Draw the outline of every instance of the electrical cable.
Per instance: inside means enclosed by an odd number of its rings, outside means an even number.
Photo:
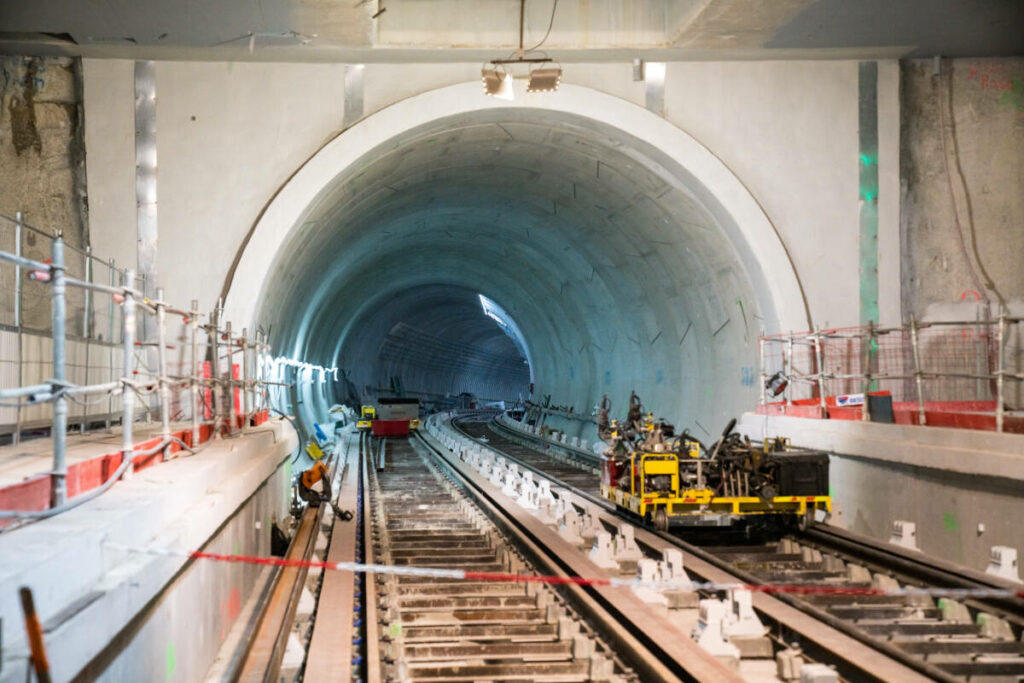
[[[301,436],[302,432],[298,425],[292,417],[275,408],[270,407],[269,411],[274,413],[288,420],[292,425],[298,435],[300,435],[300,440],[295,454],[291,459],[290,464],[294,464],[297,460],[302,451],[301,446]]]
[[[540,42],[523,52],[524,55],[536,50],[547,41],[553,26],[553,22],[558,4],[558,0],[553,0],[552,9],[548,28]]]
[[[965,233],[960,218],[960,212],[953,185],[946,139],[946,106],[943,95],[944,86],[941,72],[935,75],[935,79],[938,101],[941,146],[947,185],[951,201],[962,254],[975,286],[985,305],[985,316],[987,320],[991,313],[991,304],[986,288],[982,283],[974,264],[968,252]],[[987,284],[995,291],[994,285],[986,273]],[[984,269],[979,258],[978,265],[983,272]],[[950,88],[952,88],[952,74],[950,74]],[[966,195],[966,183],[962,188]],[[977,256],[977,249],[975,244],[975,256]],[[1002,296],[996,292],[1002,302]]]

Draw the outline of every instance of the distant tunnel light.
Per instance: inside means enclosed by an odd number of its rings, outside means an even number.
[[[493,68],[484,67],[481,71],[481,75],[485,93],[491,96],[509,101],[514,100],[514,94],[512,86],[512,78],[511,74],[504,71]]]
[[[531,70],[527,87],[527,92],[553,92],[559,88],[562,71],[560,67],[544,67]]]
[[[530,369],[531,382],[533,380],[533,364],[529,350],[521,331],[516,323],[500,305],[479,293],[479,298],[483,313],[497,323],[501,329],[513,342]]]

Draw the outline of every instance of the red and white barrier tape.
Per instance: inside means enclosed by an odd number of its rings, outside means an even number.
[[[221,562],[284,567],[317,568],[330,571],[348,571],[400,576],[408,576],[477,581],[528,583],[539,583],[553,585],[584,585],[635,588],[648,588],[653,590],[722,591],[741,589],[769,594],[903,596],[910,595],[924,595],[959,599],[974,598],[1024,598],[1024,589],[969,589],[909,586],[898,588],[882,588],[870,586],[839,586],[832,584],[758,584],[681,581],[644,581],[638,578],[602,577],[564,577],[560,576],[455,570],[438,567],[423,567],[288,559],[276,557],[234,555],[151,547],[141,548],[113,543],[105,543],[106,548],[125,552]]]

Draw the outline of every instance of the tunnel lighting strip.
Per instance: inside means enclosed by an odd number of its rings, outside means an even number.
[[[338,367],[326,367],[312,364],[282,356],[270,359],[270,362],[275,369],[281,365],[293,367],[302,370],[302,369],[320,372],[322,381],[328,374],[333,375],[334,380],[338,381]]]
[[[886,596],[904,596],[921,595],[959,599],[1024,598],[1024,589],[1004,589],[992,588],[962,589],[942,587],[918,587],[890,588],[839,586],[831,584],[796,584],[774,583],[759,584],[681,581],[644,581],[638,578],[557,576],[491,572],[482,572],[402,565],[369,564],[354,562],[333,562],[213,553],[161,547],[137,547],[108,542],[104,544],[108,549],[130,553],[184,558],[228,563],[374,573],[384,575],[456,579],[460,580],[547,584],[552,585],[581,585],[632,588],[645,588],[653,590],[710,591],[720,592],[739,589],[768,594]]]

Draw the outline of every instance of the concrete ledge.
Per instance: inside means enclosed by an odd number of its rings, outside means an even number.
[[[274,421],[234,439],[219,439],[194,456],[180,458],[134,475],[132,479],[120,482],[100,497],[64,514],[0,535],[0,615],[4,648],[0,681],[24,681],[27,654],[17,589],[24,584],[32,588],[44,629],[54,680],[69,680],[102,651],[123,627],[166,587],[188,560],[184,558],[136,554],[112,550],[106,542],[138,547],[159,546],[186,550],[202,548],[249,498],[279,470],[297,444],[297,437],[286,421]],[[254,551],[270,530],[264,529],[238,541],[240,552]]]
[[[737,430],[753,439],[777,436],[788,436],[795,445],[826,450],[849,457],[968,475],[1014,480],[1024,480],[1024,435],[924,426],[913,426],[842,420],[821,420],[779,416],[767,416],[748,413],[743,415],[737,426]]]

